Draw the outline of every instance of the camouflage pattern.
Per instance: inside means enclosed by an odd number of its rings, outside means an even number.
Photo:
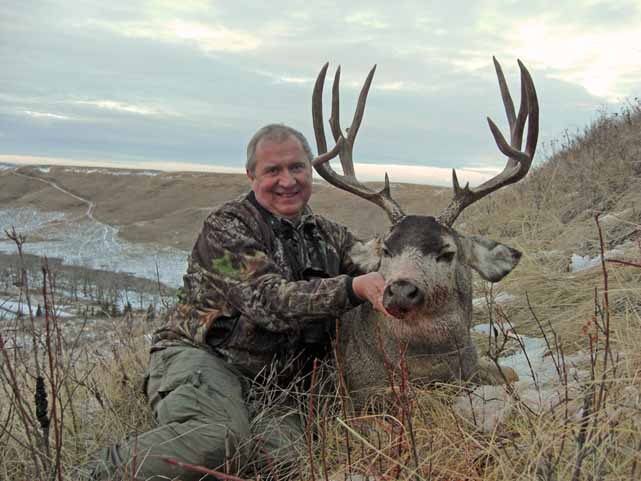
[[[170,314],[164,327],[155,333],[152,351],[175,345],[191,344],[217,353],[247,376],[254,377],[267,367],[288,366],[287,372],[280,372],[285,382],[305,361],[305,352],[313,352],[328,344],[337,318],[360,303],[352,292],[352,275],[361,274],[348,253],[359,242],[346,228],[314,214],[307,206],[297,223],[275,216],[259,205],[252,192],[224,204],[209,215],[193,248],[176,309]],[[290,362],[297,355],[300,362]]]

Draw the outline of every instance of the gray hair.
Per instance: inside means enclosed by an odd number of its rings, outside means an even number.
[[[285,142],[288,138],[293,137],[299,141],[309,161],[311,161],[313,157],[311,149],[307,140],[303,134],[297,130],[284,124],[269,124],[259,129],[252,137],[247,146],[247,151],[246,170],[253,175],[255,173],[256,161],[255,156],[256,152],[256,148],[260,140],[267,139],[278,143]]]

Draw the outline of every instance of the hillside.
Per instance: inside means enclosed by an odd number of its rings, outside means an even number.
[[[100,222],[119,227],[119,233],[125,239],[135,242],[153,242],[186,250],[191,248],[204,219],[212,207],[248,191],[249,187],[246,176],[237,174],[194,173],[188,172],[171,173],[106,169],[85,169],[54,166],[45,168],[28,167],[0,170],[0,204],[5,209],[31,207],[47,211],[61,211],[81,216],[87,205],[53,187],[52,183],[79,197],[95,203],[93,215]],[[370,237],[386,228],[388,219],[380,209],[363,200],[318,181],[315,186],[311,205],[315,211],[351,227],[361,236]],[[393,184],[394,195],[409,212],[430,214],[444,206],[448,200],[447,189],[420,185]]]

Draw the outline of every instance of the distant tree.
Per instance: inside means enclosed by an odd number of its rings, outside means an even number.
[[[149,305],[146,312],[145,319],[147,322],[153,322],[155,319],[156,315],[156,311],[155,307],[151,304],[149,304]]]
[[[39,303],[37,304],[36,317],[42,317],[42,308],[40,304]]]

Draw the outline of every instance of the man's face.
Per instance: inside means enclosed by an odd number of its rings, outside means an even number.
[[[291,219],[298,217],[307,203],[311,195],[312,175],[310,162],[299,141],[295,137],[291,136],[282,142],[278,142],[264,138],[259,141],[256,147],[255,158],[255,173],[247,172],[252,188],[259,203],[272,213]]]

